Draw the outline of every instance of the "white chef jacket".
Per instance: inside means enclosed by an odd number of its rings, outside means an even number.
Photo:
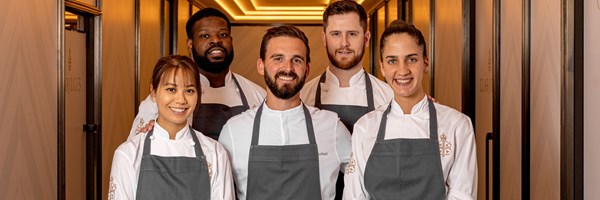
[[[321,103],[325,105],[347,105],[362,106],[366,107],[368,105],[366,91],[365,74],[362,68],[354,75],[351,78],[349,82],[349,87],[340,87],[339,79],[332,73],[328,67],[325,72],[326,74],[326,78],[325,83],[321,83]],[[383,106],[387,106],[393,97],[393,91],[388,84],[380,80],[372,75],[368,74],[373,90],[374,109]],[[310,81],[306,83],[300,93],[302,101],[311,106],[315,106],[315,95],[321,74]]]
[[[477,191],[477,171],[475,138],[471,121],[469,117],[447,106],[434,103],[437,112],[438,130],[438,139],[440,143],[440,155],[447,195],[447,199],[475,200]],[[383,113],[387,107],[382,107],[365,115],[356,122],[352,138],[352,151],[350,161],[346,169],[345,180],[344,199],[369,199],[369,195],[364,186],[364,176],[365,168],[376,139]],[[426,96],[412,108],[411,114],[405,114],[399,105],[394,100],[388,117],[385,139],[410,138],[429,138],[429,103]]]
[[[139,173],[144,144],[147,133],[140,133],[131,138],[119,146],[115,151],[113,159],[110,177],[109,194],[109,199],[136,199]],[[194,130],[206,159],[209,169],[209,173],[211,189],[211,199],[215,200],[234,199],[234,189],[230,163],[227,152],[220,143],[204,135],[200,132]],[[158,123],[154,123],[153,134],[150,139],[152,143],[150,154],[166,157],[184,156],[185,157],[195,157],[195,144],[187,126],[181,130],[176,135],[175,140],[170,140],[168,132],[161,127]]]
[[[315,138],[319,154],[319,169],[321,192],[322,200],[334,199],[335,193],[336,180],[340,170],[343,172],[343,168],[348,162],[351,145],[350,136],[349,132],[341,122],[336,113],[307,106],[311,116],[314,128]],[[237,195],[242,200],[246,199],[249,153],[252,137],[253,124],[258,108],[254,108],[231,118],[223,127],[219,140],[228,152],[232,161],[233,173],[237,187]],[[302,105],[284,111],[272,110],[265,104],[262,112],[260,128],[260,136],[258,142],[259,145],[287,145],[308,144],[309,142],[305,118]]]
[[[239,83],[242,90],[247,99],[249,108],[258,107],[263,101],[266,94],[265,90],[256,84],[242,76],[231,71],[229,71],[225,78],[225,86],[217,88],[210,87],[210,82],[204,75],[200,74],[201,93],[201,100],[197,103],[214,103],[226,105],[230,107],[243,105],[240,94],[239,89],[232,78],[232,74],[234,74]],[[130,139],[137,134],[137,129],[147,124],[149,120],[157,118],[158,112],[158,108],[155,102],[153,102],[149,94],[148,97],[140,104],[138,113],[134,120],[128,139]],[[193,114],[188,117],[188,123],[191,124],[193,119]]]

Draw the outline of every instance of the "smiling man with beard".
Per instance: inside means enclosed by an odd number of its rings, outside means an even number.
[[[212,8],[205,8],[192,15],[186,24],[188,50],[199,68],[201,99],[189,120],[193,128],[214,139],[218,140],[222,127],[228,119],[248,109],[256,107],[264,100],[265,92],[261,87],[240,75],[229,70],[234,57],[233,44],[231,33],[231,25],[229,19],[221,12]],[[157,105],[149,97],[139,106],[139,112],[134,121],[129,138],[138,133],[148,131],[146,123],[155,119],[157,115]]]
[[[393,97],[393,91],[386,83],[365,72],[361,63],[366,48],[371,38],[371,34],[367,29],[367,15],[365,9],[359,4],[352,0],[341,0],[330,4],[323,13],[323,24],[322,41],[326,48],[330,64],[324,73],[319,77],[309,81],[300,93],[301,99],[308,105],[332,111],[337,113],[348,130],[352,133],[354,123],[363,115],[383,105],[387,105]],[[338,182],[336,199],[341,199],[343,188],[343,174],[340,174]]]
[[[335,186],[338,174],[349,161],[350,134],[334,112],[319,109],[304,105],[300,99],[299,93],[309,72],[310,54],[308,40],[303,32],[292,26],[282,26],[269,29],[262,39],[260,57],[257,62],[257,71],[264,77],[268,87],[266,101],[260,107],[249,110],[230,119],[223,128],[219,140],[228,152],[231,161],[239,199],[260,200],[271,199],[300,200],[315,199],[332,200],[335,196]]]

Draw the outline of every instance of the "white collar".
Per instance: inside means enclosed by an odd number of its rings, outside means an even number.
[[[400,105],[394,100],[392,100],[392,109],[391,114],[392,112],[394,116],[399,116],[399,117],[403,116],[407,117],[412,116],[424,117],[422,118],[427,119],[429,118],[429,110],[428,106],[429,104],[428,97],[426,94],[423,99],[413,106],[411,110],[411,114],[404,114],[404,112]]]
[[[202,87],[210,87],[210,83],[207,77],[202,74],[199,74],[200,79],[200,83]],[[232,81],[233,72],[230,70],[228,70],[228,72],[225,77],[225,86],[233,84]]]
[[[363,79],[368,77],[365,77],[364,69],[363,69],[361,65],[359,72],[358,70],[350,79],[349,82],[349,86],[351,87],[357,85],[365,85],[365,81]],[[326,72],[326,83],[332,83],[338,86],[340,85],[340,82],[336,75],[332,73],[330,69],[331,67],[332,66],[328,66],[326,69],[325,74]]]
[[[169,133],[156,122],[155,123],[153,129],[153,134],[155,137],[159,137],[167,139],[169,139]],[[175,140],[178,140],[189,137],[189,127],[187,124],[186,126],[176,133]]]
[[[285,110],[274,110],[268,107],[265,100],[263,108],[263,113],[271,115],[285,116],[289,116],[301,114],[302,114],[303,117],[303,103],[302,103],[298,106]]]

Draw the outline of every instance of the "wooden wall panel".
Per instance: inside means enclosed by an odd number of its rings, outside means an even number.
[[[134,36],[135,32],[134,19],[134,0],[122,0],[120,1],[104,1],[102,20],[103,25],[102,30],[102,137],[102,192],[102,199],[106,199],[111,164],[114,152],[117,147],[127,139],[134,116],[134,96]]]
[[[258,74],[256,67],[256,63],[259,57],[260,45],[263,36],[265,32],[271,26],[232,26],[232,33],[235,56],[234,60],[231,66],[231,70],[242,75],[252,81],[264,87],[266,85],[263,77]],[[306,80],[307,82],[317,76],[324,72],[329,63],[326,51],[321,39],[322,26],[298,26],[306,35],[309,41],[309,45],[311,49],[311,54],[310,73]]]
[[[501,0],[500,24],[500,32],[500,78],[500,144],[500,193],[502,199],[521,199],[521,128],[522,124],[521,113],[522,105],[521,101],[522,75],[522,53],[523,17],[522,0]]]
[[[531,86],[531,150],[531,199],[559,199],[560,195],[560,133],[561,115],[560,111],[561,105],[561,16],[561,0],[531,0],[531,78],[530,82]]]
[[[600,102],[600,90],[597,89],[600,84],[600,58],[599,56],[600,48],[600,25],[600,0],[587,0],[584,5],[584,46],[584,109],[584,199],[594,199],[600,197],[600,190],[597,189],[600,184],[600,159],[598,155],[598,147],[600,147],[600,136],[598,133],[600,129],[600,123],[597,122],[600,117],[600,105],[597,103]]]
[[[435,98],[441,103],[462,112],[462,70],[463,66],[462,62],[463,50],[463,28],[462,5],[462,0],[446,0],[442,1],[436,1],[435,16],[435,67],[434,82]]]
[[[58,59],[57,28],[57,0],[44,1],[26,0],[8,0],[1,3],[0,10],[0,59],[0,93],[2,97],[0,101],[0,139],[0,173],[0,199],[57,199],[57,97],[57,81],[58,77],[57,64]]]
[[[140,53],[140,63],[139,102],[138,101],[135,106],[139,106],[139,103],[147,97],[149,93],[149,86],[152,73],[154,66],[162,54],[161,43],[161,29],[160,25],[161,15],[161,7],[160,5],[162,0],[140,0]]]
[[[412,1],[412,22],[422,33],[425,39],[428,52],[429,57],[431,62],[431,54],[432,50],[431,48],[430,27],[431,22],[430,15],[430,0],[421,0],[419,1]],[[423,76],[422,85],[424,90],[427,94],[431,94],[430,89],[431,89],[430,84],[430,73],[428,73]]]

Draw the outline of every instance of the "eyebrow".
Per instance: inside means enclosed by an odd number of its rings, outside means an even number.
[[[163,85],[168,86],[172,86],[170,85],[177,87],[177,84],[173,83],[170,83],[168,82]],[[195,84],[190,84],[186,86],[184,87],[195,87]]]

